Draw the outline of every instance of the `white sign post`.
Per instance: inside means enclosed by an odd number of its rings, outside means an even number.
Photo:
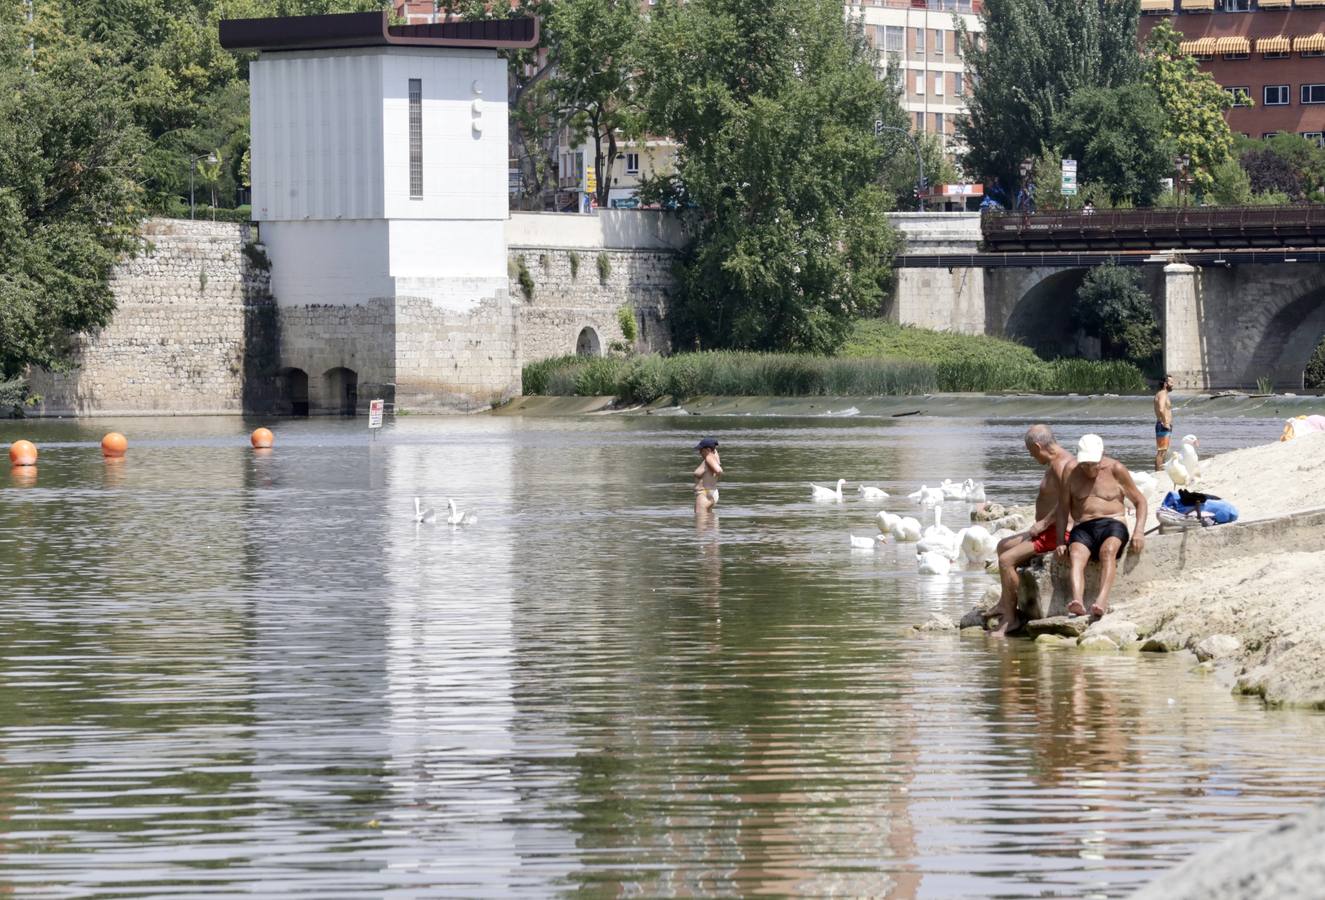
[[[368,426],[370,430],[380,429],[383,424],[385,402],[381,399],[375,399],[370,402],[369,413]]]
[[[1077,161],[1070,159],[1062,159],[1062,173],[1061,192],[1064,197],[1071,197],[1078,195],[1077,174]]]

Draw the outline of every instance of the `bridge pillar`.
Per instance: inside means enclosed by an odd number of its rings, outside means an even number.
[[[1210,384],[1200,285],[1200,271],[1189,264],[1173,262],[1164,267],[1164,312],[1163,331],[1165,372],[1172,376],[1177,389],[1198,390],[1209,388]]]
[[[901,268],[897,270],[896,296],[890,319],[901,324],[935,330],[974,334],[984,334],[986,325],[985,282],[983,269],[962,268]]]

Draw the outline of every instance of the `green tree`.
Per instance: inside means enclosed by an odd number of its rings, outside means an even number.
[[[1253,201],[1253,193],[1250,179],[1246,171],[1237,160],[1230,158],[1216,165],[1212,173],[1212,182],[1206,198],[1215,205],[1225,206],[1250,205]]]
[[[971,174],[998,182],[1010,203],[1021,184],[1021,163],[1040,154],[1052,142],[1055,122],[1071,97],[1085,88],[1117,88],[1135,79],[1140,68],[1135,43],[1140,0],[985,0],[981,14],[982,35],[962,31],[960,41],[969,76],[968,114],[958,122],[958,133],[967,149],[963,165]]]
[[[856,315],[879,306],[891,281],[890,261],[898,243],[885,215],[886,200],[879,183],[884,150],[872,131],[875,119],[902,120],[893,88],[876,77],[872,56],[859,32],[844,25],[842,5],[834,0],[775,0],[757,5],[741,0],[659,4],[649,31],[641,79],[650,130],[679,140],[677,177],[649,186],[648,196],[660,197],[680,209],[693,237],[680,262],[679,292],[670,315],[676,345],[827,352],[842,344]]]
[[[1158,324],[1150,298],[1141,287],[1139,274],[1128,268],[1107,264],[1091,269],[1076,294],[1072,317],[1085,332],[1100,338],[1104,358],[1128,360],[1144,369],[1156,369],[1162,344]]]
[[[1071,98],[1056,122],[1056,142],[1067,156],[1078,160],[1081,181],[1107,191],[1111,205],[1126,203],[1141,206],[1151,206],[1161,190],[1161,180],[1172,171],[1172,145],[1165,137],[1165,117],[1154,91],[1144,84],[1135,83],[1116,88],[1090,88],[1080,91]]]
[[[29,30],[16,6],[0,14],[0,383],[22,373],[29,364],[57,368],[67,362],[70,334],[106,325],[115,305],[108,281],[112,266],[133,248],[141,209],[138,162],[144,142],[122,91],[126,76],[101,48],[51,27],[51,20],[40,16]],[[27,37],[43,39],[34,55],[27,53]]]
[[[573,134],[585,134],[593,143],[598,206],[606,208],[611,187],[611,172],[619,153],[618,138],[638,134],[638,119],[634,95],[634,77],[637,66],[637,37],[642,23],[637,0],[560,0],[547,19],[555,67],[549,85],[559,117],[568,122]]]
[[[913,210],[919,208],[916,193],[918,169],[916,150],[920,153],[919,165],[929,186],[958,182],[958,171],[946,153],[941,138],[934,133],[914,134],[915,146],[898,134],[886,132],[880,137],[887,157],[884,163],[884,183],[890,204],[896,209]]]
[[[1165,135],[1173,144],[1175,152],[1188,160],[1187,174],[1197,192],[1203,194],[1213,187],[1215,170],[1232,156],[1233,136],[1224,117],[1224,111],[1231,107],[1233,100],[1208,73],[1201,71],[1198,61],[1180,50],[1178,33],[1167,20],[1161,20],[1147,38],[1145,50],[1146,78],[1156,92],[1167,119]]]

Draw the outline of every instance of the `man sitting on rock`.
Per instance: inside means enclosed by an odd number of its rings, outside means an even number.
[[[1094,434],[1086,434],[1079,441],[1076,466],[1066,475],[1064,487],[1067,501],[1058,506],[1058,531],[1070,533],[1067,544],[1056,549],[1059,559],[1070,557],[1070,576],[1072,599],[1067,608],[1070,615],[1085,615],[1084,596],[1085,568],[1088,560],[1097,560],[1102,564],[1098,597],[1090,609],[1091,617],[1100,618],[1109,610],[1108,597],[1116,575],[1116,564],[1123,547],[1129,545],[1129,532],[1125,519],[1125,501],[1130,501],[1136,509],[1137,532],[1130,536],[1131,552],[1140,553],[1144,546],[1144,525],[1147,515],[1147,502],[1124,465],[1104,455],[1102,438]]]
[[[1047,467],[1039,487],[1035,507],[1036,520],[1029,530],[1003,539],[997,548],[1001,590],[998,612],[1001,625],[992,633],[1000,638],[1022,626],[1017,615],[1019,576],[1017,569],[1036,556],[1052,552],[1058,547],[1063,532],[1055,528],[1064,475],[1075,463],[1073,455],[1057,443],[1048,425],[1038,424],[1027,430],[1024,441],[1027,451],[1035,461]]]

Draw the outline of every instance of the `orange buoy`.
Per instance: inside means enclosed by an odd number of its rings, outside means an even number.
[[[117,432],[112,432],[105,435],[101,442],[101,447],[104,457],[110,459],[123,457],[127,450],[127,440],[124,435]]]
[[[36,446],[27,440],[18,440],[11,444],[9,450],[10,463],[14,466],[35,466],[37,461],[38,453]]]
[[[274,435],[270,430],[264,427],[261,427],[254,430],[251,435],[251,443],[254,448],[261,449],[267,449],[272,447],[274,442]]]

